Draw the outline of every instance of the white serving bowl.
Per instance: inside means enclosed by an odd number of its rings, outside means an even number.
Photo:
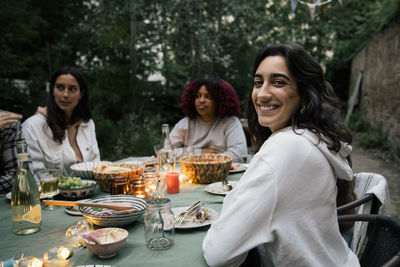
[[[100,163],[104,163],[102,164],[110,163],[107,161],[99,161],[101,162],[95,161],[91,161],[89,162],[83,162],[74,164],[70,166],[70,169],[73,171],[74,175],[78,176],[85,179],[94,179],[93,170],[93,168],[97,166]]]

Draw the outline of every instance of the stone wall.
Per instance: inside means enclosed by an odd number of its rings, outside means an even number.
[[[351,96],[354,89],[359,71],[363,71],[363,77],[360,89],[359,100],[359,108],[371,125],[381,128],[383,132],[388,134],[388,140],[397,147],[397,155],[400,155],[400,24],[396,23],[388,26],[371,40],[367,44],[352,60],[351,77],[349,91]]]

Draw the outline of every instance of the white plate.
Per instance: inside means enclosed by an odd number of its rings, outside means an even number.
[[[73,206],[67,206],[69,207],[65,207],[65,212],[70,215],[77,216],[83,216],[79,210],[79,207]]]
[[[58,189],[57,192],[49,194],[40,194],[40,199],[44,199],[52,197],[58,195],[60,193]],[[9,200],[11,200],[11,192],[9,192],[4,196]]]
[[[238,163],[232,163],[231,167],[232,167],[234,168],[229,170],[230,175],[231,173],[235,173],[242,172],[246,170],[248,166],[248,164]]]
[[[225,191],[223,188],[222,182],[215,182],[210,184],[205,187],[205,191],[206,191],[212,194],[222,195],[226,195],[229,191]],[[237,182],[235,181],[228,181],[229,184],[232,185],[233,189],[237,184]]]
[[[210,216],[211,217],[207,220],[203,222],[197,222],[193,221],[194,217],[194,215],[190,216],[186,216],[184,220],[181,224],[180,226],[175,226],[176,229],[188,229],[202,227],[210,225],[212,223],[218,218],[219,214],[216,210],[206,207],[202,208],[206,208]],[[190,207],[188,206],[184,207],[176,207],[171,209],[175,216],[177,216],[183,211],[187,210]]]

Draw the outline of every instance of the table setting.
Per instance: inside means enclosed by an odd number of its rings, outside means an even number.
[[[60,244],[73,252],[67,259],[58,259],[60,266],[69,266],[103,264],[114,266],[127,266],[132,263],[142,266],[182,266],[188,264],[183,254],[191,258],[191,266],[207,266],[203,256],[201,245],[208,228],[218,218],[224,196],[230,192],[224,189],[222,181],[226,180],[233,189],[247,166],[237,165],[237,170],[231,171],[232,159],[226,156],[215,154],[204,155],[185,155],[178,160],[168,161],[169,167],[158,168],[159,160],[154,156],[125,158],[115,162],[104,161],[95,163],[79,163],[71,166],[72,176],[80,187],[73,184],[68,188],[61,187],[57,190],[71,189],[71,192],[57,195],[52,199],[42,200],[42,206],[51,205],[57,208],[51,211],[42,209],[42,229],[35,234],[26,236],[15,236],[11,230],[11,212],[10,201],[6,198],[0,199],[1,210],[0,217],[4,223],[0,227],[0,231],[4,237],[0,242],[2,249],[0,253],[0,261],[12,258],[18,252],[31,259],[38,259],[45,263],[44,253],[53,247],[60,249]],[[129,233],[122,238],[116,238],[112,241],[121,244],[117,251],[100,254],[92,248],[100,245],[85,238],[102,229],[106,230],[112,228],[121,229]],[[69,247],[64,245],[68,230],[82,220],[90,225],[89,230],[75,235],[81,245],[77,247]],[[91,188],[85,195],[79,194],[79,190],[85,190]],[[123,202],[127,205],[120,210],[116,210]]]

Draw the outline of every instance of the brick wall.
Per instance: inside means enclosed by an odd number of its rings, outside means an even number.
[[[380,33],[375,36],[352,60],[351,77],[349,91],[351,96],[354,89],[359,71],[363,71],[363,76],[359,98],[359,107],[361,111],[370,123],[372,125],[382,128],[383,132],[388,134],[388,138],[391,143],[397,147],[397,154],[400,154],[400,24],[396,23],[388,26]]]

